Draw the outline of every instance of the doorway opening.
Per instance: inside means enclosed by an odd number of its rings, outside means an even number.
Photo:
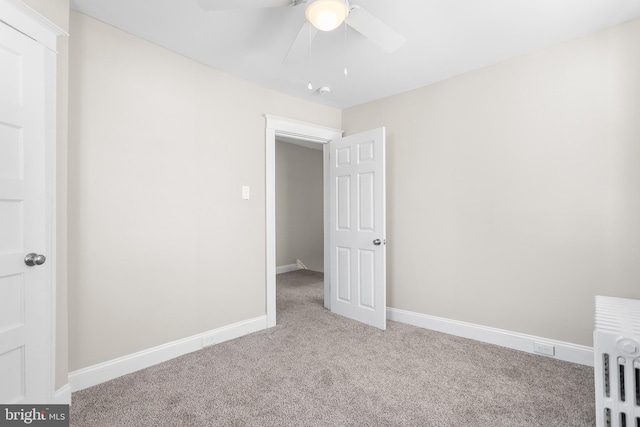
[[[324,243],[323,228],[323,159],[322,144],[296,140],[288,138],[276,137],[276,275],[301,269],[319,272],[323,272]]]
[[[276,165],[276,139],[294,141],[299,144],[321,144],[323,153],[323,184],[324,262],[324,306],[330,310],[330,276],[331,268],[328,250],[328,217],[328,160],[329,152],[327,142],[342,136],[343,131],[336,129],[265,114],[266,124],[265,144],[266,152],[266,273],[266,304],[267,328],[276,326],[276,183],[275,179]]]

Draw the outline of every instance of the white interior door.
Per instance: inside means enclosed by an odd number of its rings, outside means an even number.
[[[331,300],[331,310],[336,313],[382,329],[386,329],[386,261],[385,240],[386,236],[385,223],[385,128],[380,128],[369,131],[333,140],[329,144],[330,214]]]
[[[0,403],[44,403],[51,398],[52,358],[51,262],[30,266],[25,265],[25,256],[29,253],[46,255],[48,222],[51,214],[47,201],[45,159],[45,61],[49,52],[38,43],[0,21]],[[38,257],[37,262],[45,261]]]

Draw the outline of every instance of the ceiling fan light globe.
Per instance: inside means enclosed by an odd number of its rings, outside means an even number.
[[[346,3],[342,0],[315,0],[308,5],[305,11],[306,18],[313,26],[322,31],[332,31],[342,24],[346,18],[347,14],[347,8]]]

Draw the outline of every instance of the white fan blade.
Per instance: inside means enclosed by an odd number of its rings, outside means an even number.
[[[306,58],[307,59],[309,46],[316,36],[319,30],[306,21],[302,26],[283,61],[283,63],[288,63],[299,62]]]
[[[290,6],[293,2],[290,0],[198,0],[200,7],[205,10],[224,10],[239,9],[262,8],[269,8]]]
[[[346,23],[364,36],[371,40],[385,51],[389,53],[396,51],[406,42],[406,38],[399,34],[361,7],[354,5],[347,18]]]

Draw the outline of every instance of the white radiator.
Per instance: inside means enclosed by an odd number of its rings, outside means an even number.
[[[594,364],[596,407],[596,427],[640,427],[640,300],[636,300],[601,296],[595,296],[594,346]]]

